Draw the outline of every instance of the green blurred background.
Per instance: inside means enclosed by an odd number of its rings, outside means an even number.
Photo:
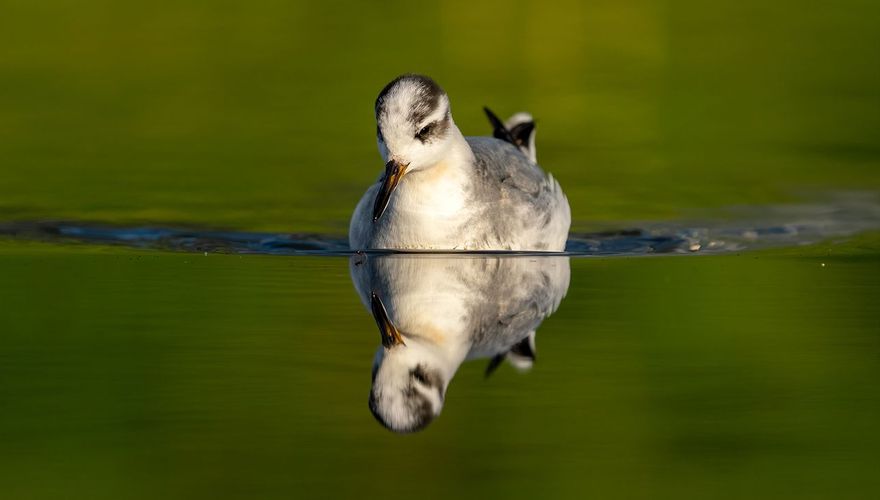
[[[346,259],[192,254],[81,245],[50,245],[0,237],[0,498],[494,498],[872,498],[880,486],[878,472],[880,244],[877,234],[815,246],[718,256],[629,259],[573,259],[569,297],[537,333],[539,362],[528,376],[504,367],[487,383],[480,363],[465,364],[450,387],[444,414],[422,434],[396,437],[375,424],[366,407],[370,362],[377,343],[374,321],[359,304],[349,281]],[[450,92],[456,121],[466,134],[487,134],[483,104],[504,115],[525,109],[537,116],[539,161],[560,180],[570,198],[576,230],[702,215],[722,206],[785,203],[833,190],[880,189],[880,2],[857,0],[831,2],[756,1],[422,2],[0,1],[0,220],[68,219],[129,224],[173,224],[343,235],[356,200],[382,168],[374,143],[373,100],[384,84],[400,72],[427,72]]]
[[[436,78],[451,95],[454,115],[465,134],[480,135],[490,132],[480,107],[487,104],[503,115],[526,109],[537,117],[539,161],[560,180],[571,200],[576,229],[606,220],[671,218],[690,208],[783,201],[815,189],[879,187],[880,144],[880,3],[867,0],[828,2],[701,1],[474,2],[464,1],[394,2],[54,1],[4,1],[0,29],[0,219],[70,218],[122,222],[170,222],[280,231],[316,230],[344,234],[354,203],[382,168],[374,143],[373,102],[382,85],[401,72],[423,72]]]

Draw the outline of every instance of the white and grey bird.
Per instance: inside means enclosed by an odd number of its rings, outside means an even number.
[[[542,171],[535,161],[534,122],[529,114],[519,113],[504,124],[486,109],[494,128],[494,137],[464,137],[454,123],[447,94],[429,77],[418,75],[403,75],[390,82],[380,93],[375,104],[378,149],[385,164],[385,171],[374,185],[370,186],[356,207],[350,224],[349,241],[351,249],[563,251],[571,222],[569,204],[557,181]]]
[[[505,359],[518,369],[529,368],[534,359],[536,330],[544,319],[558,308],[569,286],[570,269],[568,256],[548,256],[537,259],[509,256],[452,257],[402,254],[384,255],[362,255],[351,257],[350,268],[353,282],[363,303],[371,312],[378,326],[382,343],[374,357],[369,407],[378,421],[395,432],[412,432],[424,428],[442,411],[449,383],[461,364],[468,359],[490,358],[487,376]]]

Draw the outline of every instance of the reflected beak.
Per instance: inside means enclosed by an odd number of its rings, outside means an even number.
[[[397,186],[401,179],[405,174],[408,165],[404,165],[393,159],[387,162],[385,174],[383,178],[381,187],[376,196],[373,213],[373,222],[376,222],[383,214],[390,200],[392,193]]]
[[[372,292],[371,297],[371,310],[380,332],[382,344],[386,349],[390,349],[397,345],[405,345],[401,333],[393,324],[388,317],[387,312],[384,305],[376,294]]]

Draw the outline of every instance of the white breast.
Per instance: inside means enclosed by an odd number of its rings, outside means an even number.
[[[551,176],[544,179],[543,191],[546,204],[525,203],[515,204],[501,185],[496,198],[473,196],[473,188],[479,174],[475,170],[473,153],[462,137],[462,151],[433,167],[407,173],[395,190],[382,217],[374,223],[372,219],[373,206],[380,184],[375,184],[369,188],[355,210],[351,223],[349,241],[352,249],[441,250],[522,250],[559,251],[564,249],[570,220],[570,213],[567,201],[558,184]]]
[[[392,196],[391,201],[381,219],[374,223],[372,219],[372,207],[379,187],[378,183],[370,187],[357,206],[350,225],[350,244],[353,249],[375,248],[402,249],[466,249],[459,233],[462,226],[474,212],[465,203],[465,187],[466,177],[453,167],[441,165],[428,170],[414,172],[404,177]]]

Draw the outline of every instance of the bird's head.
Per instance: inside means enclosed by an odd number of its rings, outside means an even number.
[[[390,320],[382,302],[373,294],[372,299],[372,311],[380,331],[382,343],[375,356],[372,371],[372,383],[369,399],[370,410],[380,423],[394,432],[405,433],[421,430],[441,413],[449,378],[445,374],[443,359],[436,347],[422,337],[406,335],[399,331]]]
[[[408,74],[397,77],[384,87],[377,98],[375,105],[378,149],[385,163],[386,172],[374,208],[374,220],[378,220],[384,211],[396,186],[405,175],[440,164],[455,144],[458,133],[451,116],[448,96],[438,84],[426,76]]]

